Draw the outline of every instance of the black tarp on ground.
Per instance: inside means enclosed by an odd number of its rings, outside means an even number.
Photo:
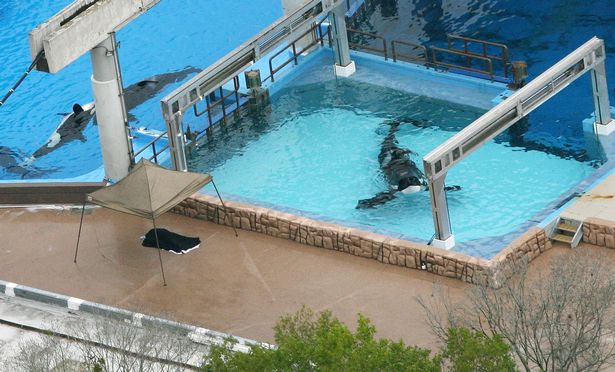
[[[177,234],[165,229],[158,228],[156,230],[158,234],[159,248],[177,254],[183,254],[199,247],[201,240],[197,237],[188,237],[178,234]],[[157,248],[155,232],[152,228],[145,236],[142,245],[148,247]]]

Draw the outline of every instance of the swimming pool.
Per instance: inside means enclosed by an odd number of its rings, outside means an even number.
[[[368,101],[343,103],[359,89],[379,90],[365,86],[343,87],[341,96],[331,93],[330,81],[295,86],[282,91],[297,98],[292,112],[280,93],[274,95],[273,107],[284,115],[269,113],[268,125],[244,123],[229,131],[204,157],[210,164],[199,169],[212,171],[218,177],[216,165],[233,164],[240,175],[251,173],[241,168],[253,165],[232,159],[243,157],[253,161],[272,160],[282,165],[285,158],[259,158],[255,153],[236,155],[232,150],[264,141],[268,147],[276,148],[274,134],[294,127],[286,135],[304,140],[294,143],[297,150],[308,154],[310,141],[331,147],[332,154],[357,171],[349,174],[336,170],[324,151],[315,153],[315,161],[304,164],[296,159],[290,162],[306,170],[318,163],[329,165],[317,169],[339,173],[348,179],[340,185],[332,183],[326,185],[340,192],[318,210],[315,201],[299,202],[302,198],[285,190],[274,198],[258,194],[264,187],[247,196],[243,189],[246,177],[222,179],[235,186],[223,188],[228,192],[335,220],[423,241],[429,240],[432,230],[430,214],[413,213],[384,216],[371,210],[360,212],[348,207],[360,198],[367,198],[386,187],[378,172],[378,148],[383,136],[382,123],[391,118],[404,122],[397,136],[401,144],[417,153],[412,159],[420,165],[420,157],[482,112],[474,107],[439,102],[455,119],[416,128],[403,120],[414,119],[410,113],[400,114],[401,104],[378,111]],[[577,82],[555,99],[531,115],[527,125],[513,138],[502,137],[488,146],[490,155],[477,162],[486,167],[480,171],[464,170],[466,178],[450,175],[447,182],[462,185],[462,191],[450,196],[452,222],[462,251],[483,256],[493,254],[476,248],[521,227],[570,188],[595,170],[606,158],[594,141],[584,136],[580,124],[592,110],[588,83]],[[561,4],[551,1],[530,5],[507,0],[446,2],[406,1],[372,1],[366,18],[357,20],[357,27],[392,38],[417,40],[435,45],[444,44],[446,31],[508,43],[516,59],[527,60],[534,77],[590,36],[597,34],[607,39],[607,71],[610,81],[615,80],[609,36],[614,34],[613,10],[606,1]],[[164,2],[119,33],[125,86],[153,75],[183,69],[190,66],[204,67],[281,15],[279,0],[260,0],[238,4],[232,14],[224,3]],[[75,102],[89,102],[91,98],[89,57],[85,57],[58,75],[34,74],[0,112],[3,134],[1,146],[26,158],[42,145],[59,122],[58,112],[64,112]],[[67,1],[28,3],[9,1],[0,5],[0,37],[9,48],[0,57],[5,68],[0,72],[0,82],[8,87],[29,61],[25,35],[34,26],[67,5]],[[34,163],[42,178],[60,178],[73,177],[100,168],[101,160],[96,127],[87,126],[83,141],[74,141]],[[163,130],[158,101],[178,84],[169,86],[131,112],[135,118],[133,125]],[[508,201],[526,202],[530,194],[538,195],[523,213],[495,213],[504,206],[493,198],[494,190],[499,194],[520,191]],[[284,185],[294,186],[293,192],[306,191],[309,171],[294,175],[287,166],[288,175],[274,178]],[[313,124],[324,118],[335,123],[337,138],[358,137],[353,147],[345,148],[324,133],[332,128],[320,128]],[[423,204],[429,212],[427,197],[424,193],[396,199],[379,209],[385,212],[397,203],[409,200],[408,210]],[[311,111],[302,110],[303,100],[310,102],[310,94],[317,98],[327,94],[341,105],[328,107],[308,106]],[[408,106],[420,112],[435,103],[406,94],[402,100],[416,103]],[[497,173],[499,163],[489,163],[494,158],[517,160],[516,168]],[[495,210],[491,218],[476,219],[468,203],[483,211]],[[510,182],[483,188],[485,174]],[[0,179],[16,179],[20,176],[0,168]],[[381,93],[387,102],[402,93],[388,90]],[[257,127],[256,134],[235,135],[247,126]],[[356,128],[343,126],[348,122],[363,123],[360,137]],[[225,155],[212,149],[220,145],[232,149]],[[259,13],[258,22],[245,22],[246,16]],[[314,194],[323,195],[322,183],[313,186]],[[158,31],[173,27],[173,34]],[[201,27],[206,15],[209,28]],[[357,148],[363,149],[359,155],[351,152]],[[137,142],[146,142],[150,138],[137,138]],[[418,119],[430,121],[429,114]],[[477,190],[468,200],[462,198]],[[538,183],[547,187],[540,192]],[[482,151],[473,156],[480,160]],[[160,36],[152,41],[153,32]],[[542,173],[530,173],[529,168]]]
[[[393,122],[400,122],[395,138],[400,148],[413,151],[411,158],[421,170],[423,156],[483,114],[499,90],[488,86],[472,85],[461,77],[441,79],[432,71],[408,67],[407,77],[393,72],[403,68],[380,62],[381,76],[376,72],[379,63],[354,55],[359,71],[349,79],[335,79],[330,68],[324,70],[315,66],[328,66],[329,52],[321,52],[296,73],[286,79],[271,97],[271,104],[260,111],[247,111],[241,119],[221,128],[191,155],[189,170],[212,173],[223,192],[234,199],[327,221],[415,241],[428,242],[434,232],[428,192],[400,195],[391,201],[368,209],[357,209],[358,200],[369,198],[390,188],[379,163],[379,154]],[[513,133],[500,136],[482,148],[450,172],[446,184],[460,186],[462,190],[448,193],[449,208],[457,243],[456,250],[482,257],[491,257],[534,217],[596,170],[605,160],[600,153],[565,151],[517,138]],[[451,98],[450,91],[456,92],[457,99],[470,104],[455,103],[435,97]],[[389,88],[404,83],[407,91]],[[593,139],[586,139],[585,146],[594,146]],[[463,84],[468,84],[467,91],[461,91]]]
[[[117,36],[121,44],[120,57],[125,87],[155,75],[186,70],[189,66],[204,68],[252,36],[282,15],[281,2],[269,0],[236,0],[230,12],[227,2],[208,0],[202,1],[174,0],[163,1],[120,31]],[[85,55],[69,67],[55,75],[33,72],[17,91],[0,110],[0,180],[21,179],[22,173],[8,171],[1,161],[15,157],[18,163],[27,158],[45,143],[62,119],[58,113],[68,112],[75,102],[83,104],[93,101],[90,79],[91,68],[89,55]],[[31,1],[5,0],[0,3],[0,67],[0,96],[4,94],[31,62],[28,44],[28,32],[69,4],[72,0],[55,0]],[[34,161],[26,178],[59,179],[76,177],[101,168],[102,160],[97,128],[90,123],[83,132],[83,140],[77,139]],[[194,74],[187,74],[175,83],[168,84],[145,102],[131,110],[133,127],[144,127],[157,130],[166,130],[159,104],[160,99]],[[152,138],[136,134],[135,150]],[[100,181],[102,173],[96,172],[91,176]]]

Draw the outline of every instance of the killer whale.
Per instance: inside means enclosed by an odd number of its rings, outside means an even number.
[[[396,138],[396,134],[402,122],[395,120],[390,120],[383,123],[383,125],[388,125],[388,132],[381,144],[378,160],[380,165],[380,169],[386,180],[389,185],[389,190],[381,192],[370,198],[359,200],[356,209],[363,209],[372,208],[383,204],[396,198],[397,193],[409,194],[428,190],[428,185],[426,177],[409,155],[417,155],[410,150],[400,147]],[[449,186],[444,189],[450,191],[456,191],[462,188],[459,186]]]
[[[30,160],[33,160],[49,153],[67,143],[77,139],[81,141],[85,141],[85,137],[83,135],[83,131],[88,124],[92,119],[95,113],[95,107],[93,103],[90,103],[83,106],[76,104],[73,105],[73,112],[65,116],[61,122],[49,138],[46,144],[42,146],[33,153]]]
[[[147,101],[155,97],[160,92],[168,86],[181,81],[192,74],[201,72],[201,70],[195,67],[190,66],[178,71],[155,75],[131,85],[124,90],[124,101],[128,115],[129,123],[137,120],[131,113],[132,110]]]
[[[62,121],[48,139],[46,144],[42,146],[33,153],[29,160],[31,162],[37,158],[39,158],[72,141],[77,140],[85,141],[83,131],[92,120],[96,121],[95,112],[95,104],[92,102],[82,106],[75,104],[73,107],[73,112],[65,115]],[[201,72],[200,68],[188,67],[180,71],[155,75],[131,85],[124,90],[124,99],[129,121],[133,122],[137,120],[130,112],[130,111],[152,98],[169,85],[184,80],[189,74]]]
[[[36,159],[46,155],[68,143],[75,140],[86,141],[83,132],[91,121],[96,124],[95,108],[94,101],[83,105],[75,104],[71,113],[60,113],[63,117],[60,123],[42,146],[28,156],[27,154],[21,156],[13,149],[0,145],[0,167],[12,173],[20,175],[24,178],[40,176],[46,172],[31,165]],[[198,68],[189,66],[179,71],[155,75],[131,85],[124,90],[124,98],[129,121],[133,123],[137,119],[129,112],[148,100],[153,98],[169,85],[184,80],[188,75],[200,72]]]

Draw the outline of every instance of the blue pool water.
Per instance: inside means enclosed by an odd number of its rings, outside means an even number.
[[[381,35],[389,40],[397,39],[417,42],[430,46],[446,47],[448,33],[505,43],[509,47],[512,60],[527,60],[530,77],[536,77],[593,36],[597,36],[605,40],[607,56],[606,60],[607,78],[610,84],[610,98],[612,107],[615,99],[615,11],[613,0],[577,1],[545,0],[541,1],[494,0],[374,0],[370,2],[366,12],[353,18],[352,26],[356,28]],[[593,111],[590,77],[583,77],[531,114],[528,131],[523,136],[527,139],[566,150],[584,151],[585,147],[581,124]]]
[[[121,44],[120,55],[125,87],[154,75],[182,69],[187,66],[204,68],[267,26],[282,15],[280,2],[269,0],[234,0],[231,12],[227,1],[205,0],[163,0],[155,7],[120,31],[117,36]],[[57,113],[68,112],[75,101],[82,104],[92,101],[90,80],[91,70],[89,55],[85,55],[72,65],[55,75],[34,72],[0,110],[0,161],[3,147],[26,158],[45,143],[62,118]],[[31,62],[28,46],[28,32],[70,3],[70,0],[49,0],[37,1],[3,0],[0,5],[0,96],[4,95]],[[28,177],[53,179],[79,176],[101,167],[102,161],[97,129],[94,125],[89,125],[84,132],[84,141],[76,140],[35,161]],[[138,119],[130,125],[162,130],[166,127],[161,116],[159,100],[178,86],[180,82],[168,86],[156,96],[130,112]],[[19,179],[22,175],[9,172],[0,163],[0,179]],[[149,138],[138,138],[137,141],[146,142]]]
[[[428,120],[429,126],[418,128],[405,124],[397,135],[401,145],[416,151],[416,160],[484,112],[472,107],[436,100],[358,82],[325,82],[291,86],[274,94],[272,105],[261,113],[253,113],[219,132],[213,141],[206,143],[191,162],[191,168],[213,172],[226,192],[260,202],[271,203],[355,225],[426,240],[434,233],[426,193],[401,197],[376,210],[356,211],[356,200],[369,197],[386,187],[378,170],[377,151],[383,136],[382,122],[388,118]],[[584,77],[534,113],[515,136],[500,136],[449,173],[448,183],[462,185],[462,191],[448,195],[453,226],[462,251],[488,258],[501,247],[488,239],[513,233],[543,212],[606,160],[595,140],[583,134],[580,123],[593,111],[589,79]],[[531,76],[536,76],[594,35],[604,38],[607,46],[607,78],[615,85],[615,9],[609,0],[581,1],[448,0],[372,0],[366,12],[354,18],[351,26],[384,35],[388,39],[416,41],[435,46],[444,46],[447,32],[507,43],[514,59],[527,60]],[[126,86],[157,74],[180,70],[188,66],[204,68],[281,16],[280,0],[236,0],[230,9],[227,1],[162,0],[160,4],[118,33],[121,44],[120,57]],[[73,103],[91,102],[89,55],[56,75],[34,72],[0,111],[0,162],[5,148],[26,158],[43,144],[62,118],[57,113],[69,111]],[[26,33],[71,2],[67,0],[17,1],[0,1],[0,96],[18,78],[30,61]],[[90,125],[84,132],[84,141],[77,140],[36,161],[29,177],[52,178],[75,177],[99,168],[102,162],[96,126]],[[133,110],[133,126],[164,130],[158,100],[177,86],[177,82]],[[22,176],[7,171],[0,163],[0,179],[17,179]],[[323,105],[323,97],[331,98],[332,102]]]
[[[289,87],[274,93],[270,106],[259,112],[248,113],[238,121],[223,128],[194,153],[189,165],[192,170],[211,172],[224,192],[258,203],[269,203],[281,209],[289,208],[303,214],[312,214],[344,224],[425,241],[434,233],[428,192],[400,196],[394,200],[373,209],[361,210],[355,208],[359,199],[369,198],[379,192],[388,190],[388,184],[380,171],[378,155],[382,141],[388,132],[387,120],[398,120],[402,122],[397,138],[401,147],[415,151],[413,159],[422,169],[421,158],[431,150],[482,114],[484,110],[351,80],[330,81]],[[449,173],[447,184],[461,186],[462,190],[448,194],[451,217],[457,241],[466,242],[505,235],[518,228],[566,191],[594,172],[602,160],[586,157],[579,160],[571,159],[567,154],[551,153],[528,147],[511,147],[504,135],[478,151]],[[481,256],[490,256],[502,248],[495,245],[484,247],[467,245],[459,247],[465,252]]]

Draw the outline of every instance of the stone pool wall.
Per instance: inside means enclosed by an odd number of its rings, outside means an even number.
[[[615,248],[615,222],[610,221],[597,218],[587,218],[583,224],[583,241],[590,244],[610,248]]]
[[[209,195],[195,194],[174,208],[172,212],[229,226],[232,222],[236,228],[266,234],[274,237],[291,240],[310,246],[339,251],[358,256],[375,260],[387,264],[428,271],[441,276],[458,279],[471,283],[484,283],[488,280],[495,280],[495,283],[510,275],[512,264],[522,259],[532,260],[552,246],[542,229],[532,228],[492,259],[487,260],[451,251],[439,249],[423,244],[389,237],[356,229],[310,219],[270,209],[232,201],[225,202],[228,216],[218,199]]]

